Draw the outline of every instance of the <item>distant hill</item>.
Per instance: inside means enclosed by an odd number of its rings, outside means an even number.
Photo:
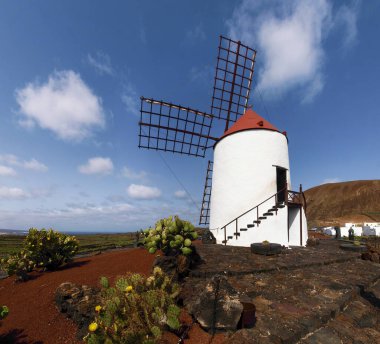
[[[346,222],[362,223],[365,222],[380,222],[380,180],[364,180],[360,181],[352,181],[346,182],[325,184],[306,190],[305,195],[307,202],[307,217],[309,227],[317,226],[342,225]]]

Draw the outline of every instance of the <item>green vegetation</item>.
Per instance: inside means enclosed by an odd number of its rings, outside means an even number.
[[[177,216],[171,217],[157,221],[154,228],[149,228],[144,231],[145,238],[144,243],[145,248],[151,253],[154,254],[158,248],[163,251],[166,255],[175,255],[179,254],[188,255],[193,252],[192,245],[193,240],[197,239],[198,235],[194,227],[190,222],[182,220]]]
[[[0,306],[0,320],[4,319],[9,313],[9,311],[8,307],[4,305],[5,306]]]
[[[125,247],[133,245],[136,240],[136,233],[126,233],[124,234],[102,234],[80,235],[76,235],[79,245],[78,254],[82,254],[102,251],[110,249]],[[13,254],[21,250],[23,241],[25,240],[26,236],[18,235],[0,235],[0,258],[10,254]]]
[[[102,299],[101,304],[95,307],[97,315],[93,322],[88,327],[89,333],[84,339],[88,344],[113,343],[155,343],[161,336],[163,329],[178,329],[180,326],[179,317],[180,309],[176,306],[175,301],[179,293],[179,286],[171,281],[169,277],[165,275],[159,267],[155,267],[152,275],[148,278],[139,274],[129,274],[117,280],[114,287],[110,287],[108,279],[104,277],[101,278],[102,289],[101,294]]]
[[[22,281],[28,279],[28,273],[37,267],[47,270],[53,270],[66,263],[71,261],[78,249],[78,243],[75,237],[60,233],[51,229],[48,230],[44,229],[39,230],[31,227],[28,234],[22,243],[22,249],[18,252],[7,257],[1,260],[1,265],[8,275],[12,275],[16,274]]]

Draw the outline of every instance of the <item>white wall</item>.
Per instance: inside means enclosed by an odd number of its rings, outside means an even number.
[[[342,237],[347,237],[349,236],[349,232],[348,232],[350,228],[351,227],[340,227],[341,237],[344,238]]]
[[[380,226],[371,227],[369,226],[363,226],[363,235],[370,236],[380,236]]]
[[[336,230],[332,227],[328,227],[324,229],[323,230],[324,234],[328,235],[333,236],[335,237],[336,233]]]
[[[244,212],[260,203],[277,192],[276,177],[276,165],[288,169],[288,183],[290,188],[289,162],[287,138],[279,132],[264,130],[247,130],[224,137],[215,145],[210,213],[210,229],[216,230]]]
[[[237,226],[240,236],[236,238],[234,234],[236,231],[236,223],[235,221],[226,227],[226,237],[231,236],[234,238],[228,240],[227,245],[238,246],[249,246],[253,243],[259,243],[266,240],[272,243],[278,243],[285,246],[300,246],[300,209],[295,208],[290,209],[289,216],[289,224],[291,225],[289,233],[289,241],[288,238],[288,207],[278,209],[277,214],[274,211],[273,216],[268,216],[267,219],[262,220],[258,227],[255,223],[255,227],[249,228],[245,231],[239,231],[240,228],[247,228],[247,224],[250,224],[257,219],[257,213],[255,209],[242,217],[238,219],[238,224]],[[307,225],[304,209],[302,211],[302,245],[305,246],[308,238]],[[221,244],[225,237],[223,229],[217,229],[212,231],[217,240],[217,244]],[[268,201],[259,208],[259,217],[273,205]]]
[[[300,216],[302,220],[302,246],[305,246],[308,238],[307,222],[304,209],[302,207],[302,216],[300,209],[295,207],[293,208],[289,208],[289,245],[294,246],[301,246],[301,231]]]
[[[366,223],[368,222],[364,223],[364,226],[375,227],[380,227],[380,223]]]
[[[236,226],[235,222],[227,227],[227,236],[232,236],[234,237],[227,242],[228,245],[237,246],[249,246],[253,243],[260,243],[266,240],[272,243],[278,243],[282,245],[288,246],[287,227],[287,207],[278,210],[277,215],[269,216],[258,225],[252,228],[248,228],[248,230],[239,232],[241,236],[236,239],[236,236],[232,235],[236,232]],[[247,224],[256,220],[256,213],[250,215],[239,221],[238,228],[247,228]],[[221,244],[224,239],[224,231],[220,229],[218,230],[214,230],[213,233],[217,239],[217,243]]]

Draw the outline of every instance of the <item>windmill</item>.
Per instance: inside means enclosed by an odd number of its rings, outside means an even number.
[[[300,245],[305,244],[306,217],[302,213],[304,198],[302,193],[292,193],[288,190],[289,182],[289,163],[287,158],[287,142],[286,133],[281,133],[272,125],[254,112],[248,105],[256,55],[256,51],[248,46],[224,36],[220,36],[210,113],[152,98],[141,97],[139,129],[139,148],[158,150],[204,158],[207,149],[214,147],[214,161],[209,161],[207,170],[199,224],[209,225],[217,239],[218,243],[247,246],[252,236],[259,238],[272,239],[273,233],[271,229],[259,232],[253,232],[253,226],[257,229],[267,217],[275,215],[281,223],[285,222],[282,208],[290,209],[290,203],[299,211],[291,215],[293,223],[298,216],[300,220]],[[272,137],[256,138],[258,131],[260,135],[265,131],[270,131],[280,151],[286,152],[284,161],[280,161],[276,169],[270,172],[275,174],[275,193],[268,199],[273,203],[272,208],[263,213],[258,212],[266,206],[267,201],[261,203],[274,188],[266,187],[267,181],[259,177],[262,186],[250,178],[256,179],[255,173],[250,175],[249,170],[262,160],[261,153],[252,157],[250,151],[250,144],[254,147],[270,144]],[[284,233],[279,240],[282,244],[297,244],[298,238],[290,229],[291,225],[287,224],[287,241]],[[214,121],[224,121],[224,132],[221,137],[212,135],[215,130]],[[252,133],[255,129],[255,136],[253,140],[245,138],[247,132]],[[249,229],[252,234],[243,239],[240,234]],[[248,149],[240,143],[240,136],[248,145]],[[238,143],[234,142],[236,133],[239,133]],[[268,165],[268,159],[264,158],[264,166]],[[244,221],[247,228],[239,228]],[[291,194],[294,201],[287,203]],[[278,158],[274,157],[271,161],[277,163]],[[243,175],[243,183],[238,182]],[[232,153],[230,147],[235,147]],[[290,214],[288,210],[287,223]],[[231,145],[224,143],[231,141]]]

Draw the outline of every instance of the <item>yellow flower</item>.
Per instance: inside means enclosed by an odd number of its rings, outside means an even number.
[[[125,292],[127,292],[127,293],[132,291],[133,289],[134,288],[130,285],[125,288]]]
[[[100,312],[102,308],[100,305],[98,305],[95,307],[95,311],[97,312]]]
[[[97,330],[98,326],[99,325],[95,322],[93,322],[88,326],[88,330],[91,332],[95,332]]]
[[[146,281],[146,285],[149,286],[154,282],[155,278],[154,276],[149,276],[151,277],[148,277]]]
[[[153,273],[155,275],[162,275],[163,273],[162,269],[160,267],[156,266],[155,268],[154,266]]]

